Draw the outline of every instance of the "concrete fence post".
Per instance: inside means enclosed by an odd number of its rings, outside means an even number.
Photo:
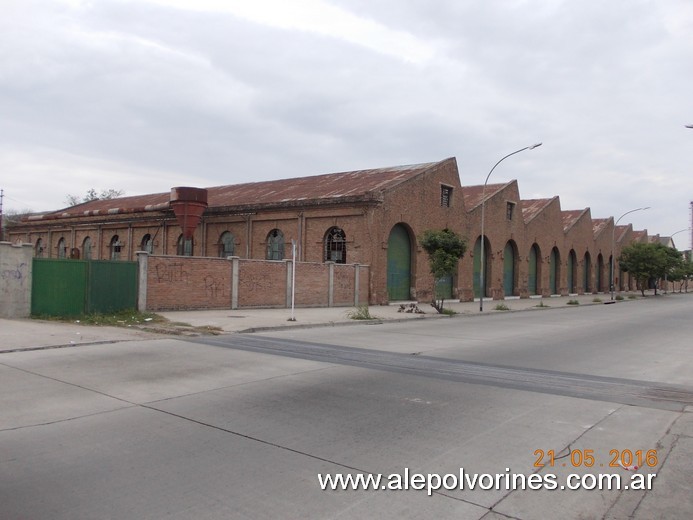
[[[354,264],[354,306],[357,307],[359,306],[360,298],[359,299],[360,273],[360,264]]]
[[[232,263],[232,267],[231,308],[233,310],[238,309],[239,305],[239,264],[240,258],[236,256],[232,256],[230,259]]]
[[[326,262],[328,265],[328,307],[334,307],[334,272],[335,266],[334,262]]]
[[[293,261],[290,259],[286,259],[285,261],[287,269],[286,270],[286,301],[285,308],[291,308],[292,286],[292,269]]]
[[[149,254],[144,251],[137,251],[136,253],[138,265],[138,286],[137,309],[138,311],[143,312],[147,310],[147,297],[148,275],[148,260]]]

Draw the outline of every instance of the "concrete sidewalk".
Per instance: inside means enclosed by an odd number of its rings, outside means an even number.
[[[292,309],[251,309],[165,312],[158,313],[168,319],[173,326],[169,331],[178,333],[199,334],[194,328],[210,327],[222,333],[253,332],[298,327],[333,326],[418,319],[447,319],[440,315],[428,304],[419,304],[418,309],[424,313],[401,312],[399,303],[386,306],[371,306],[368,313],[378,321],[363,321],[350,318],[349,313],[355,311],[354,307],[310,308],[298,308],[294,310],[295,321],[289,321]],[[17,350],[62,347],[92,344],[159,338],[163,335],[143,328],[129,327],[116,327],[85,325],[78,322],[63,322],[26,319],[20,320],[10,320],[0,319],[0,353]],[[495,310],[498,305],[506,305],[510,311],[544,311],[557,308],[566,308],[570,300],[577,300],[580,305],[599,305],[609,301],[609,293],[598,295],[570,296],[563,297],[498,300],[484,300],[484,315],[490,316],[508,311]],[[480,314],[478,301],[470,302],[453,302],[444,305],[462,316]],[[628,298],[618,303],[627,303]],[[543,304],[548,307],[536,307]]]

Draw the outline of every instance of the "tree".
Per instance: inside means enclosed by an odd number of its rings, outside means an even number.
[[[434,283],[433,300],[432,305],[439,313],[443,313],[444,297],[440,296],[436,287],[438,282],[442,279],[453,275],[456,271],[459,259],[464,255],[467,247],[466,240],[447,228],[442,230],[429,230],[425,231],[420,239],[420,243],[422,247],[428,255],[429,261],[430,271],[434,278]]]
[[[682,254],[673,248],[667,247],[659,243],[648,243],[636,242],[623,249],[619,258],[619,263],[623,271],[631,273],[634,277],[643,295],[651,280],[655,281],[654,288],[656,296],[658,281],[673,273],[682,262]]]
[[[120,197],[124,194],[124,190],[108,189],[103,190],[99,193],[96,189],[92,188],[87,191],[85,195],[81,197],[77,195],[68,194],[65,201],[68,206],[73,206],[95,200],[108,200]]]

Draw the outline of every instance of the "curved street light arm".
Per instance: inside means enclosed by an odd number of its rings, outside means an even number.
[[[479,283],[480,305],[480,312],[483,312],[483,299],[485,290],[484,279],[485,262],[484,251],[484,228],[485,206],[485,192],[488,181],[491,175],[497,166],[506,159],[511,156],[526,150],[531,150],[544,144],[540,142],[515,151],[502,157],[492,168],[486,177],[482,192],[482,203],[480,249],[480,279]]]
[[[610,263],[610,298],[613,302],[614,298],[614,291],[615,289],[614,284],[614,268],[615,260],[614,256],[615,244],[615,230],[618,223],[622,218],[631,213],[638,211],[647,210],[651,207],[641,207],[628,211],[620,216],[613,225],[612,232],[611,254]]]

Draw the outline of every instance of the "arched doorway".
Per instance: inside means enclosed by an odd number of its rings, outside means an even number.
[[[473,289],[475,298],[479,298],[481,294],[480,291],[481,267],[481,237],[479,237],[476,242],[474,247],[473,266]],[[485,259],[484,278],[484,297],[488,297],[491,275],[490,248],[490,243],[486,237],[484,240],[484,255]]]
[[[530,295],[537,295],[539,292],[539,287],[538,280],[540,279],[539,266],[539,262],[541,255],[538,245],[535,242],[530,249],[528,263],[529,263],[528,284],[528,291]]]
[[[388,239],[387,260],[387,283],[388,299],[392,301],[410,299],[411,275],[411,242],[409,233],[403,224],[397,224],[392,229]]]
[[[586,252],[584,256],[583,264],[583,292],[587,293],[591,292],[590,284],[591,280],[591,257],[589,253],[590,252]]]
[[[577,260],[575,251],[571,249],[569,253],[567,269],[567,280],[568,290],[569,294],[573,294],[577,292],[576,286],[577,272]]]
[[[503,253],[503,282],[504,296],[512,296],[515,294],[516,278],[517,271],[516,266],[517,262],[516,245],[512,240],[506,243]]]
[[[601,252],[598,256],[597,263],[596,282],[596,286],[597,292],[603,292],[604,290],[603,286],[604,280],[604,261]]]
[[[551,294],[558,294],[558,285],[560,278],[560,255],[558,250],[555,246],[551,251],[550,258],[550,290]]]

